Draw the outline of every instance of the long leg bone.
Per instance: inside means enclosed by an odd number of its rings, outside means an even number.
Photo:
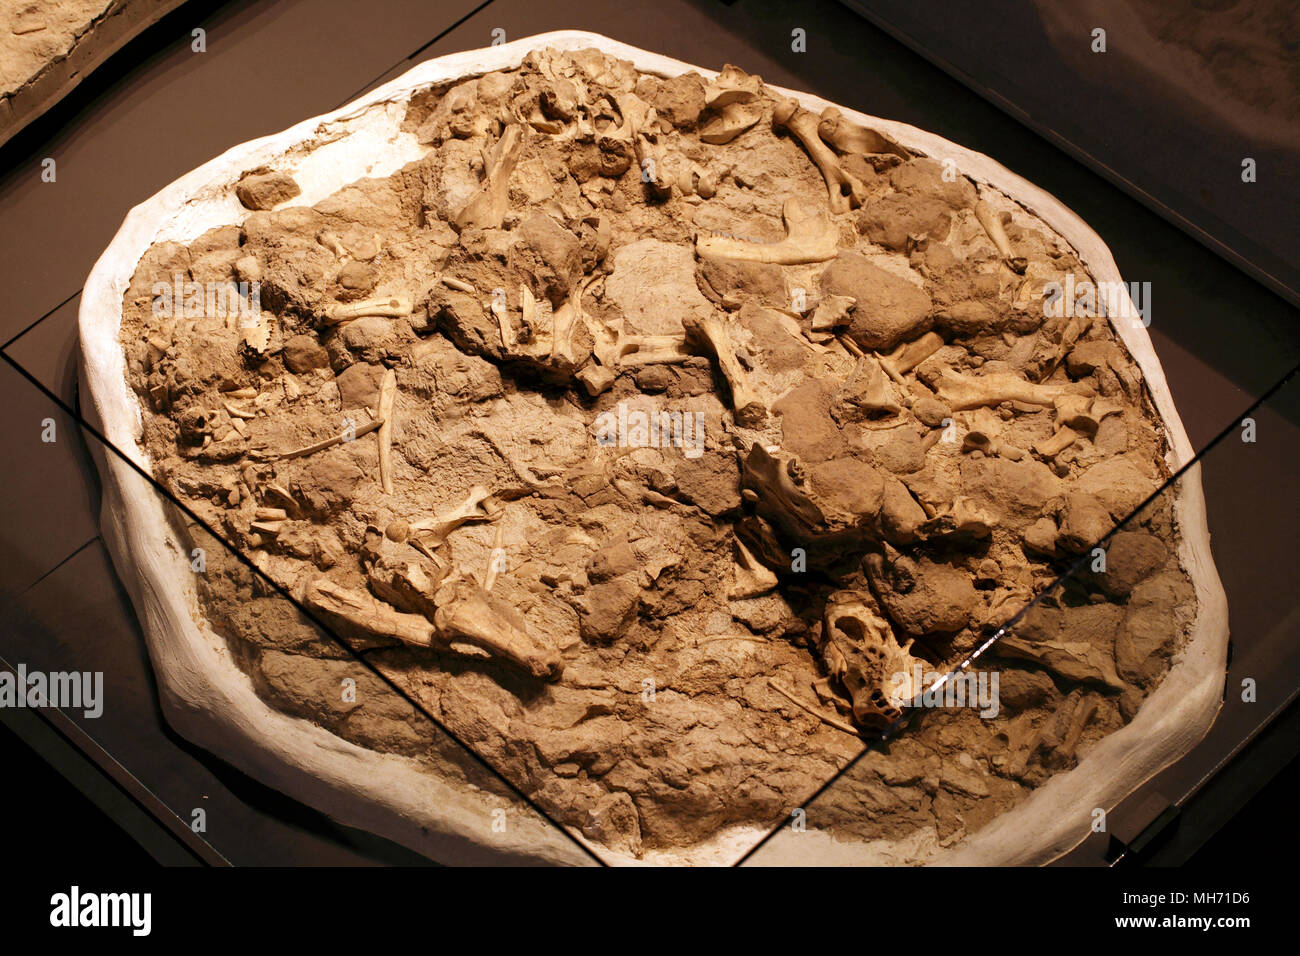
[[[823,210],[808,208],[792,197],[785,202],[782,211],[786,235],[782,240],[774,243],[753,242],[720,235],[698,235],[696,241],[696,255],[711,258],[793,265],[828,261],[836,256],[839,238],[838,231]]]
[[[1068,386],[1057,386],[1032,383],[1010,372],[1001,372],[978,376],[955,372],[945,369],[939,377],[937,385],[937,393],[954,411],[997,405],[1005,401],[1014,401],[1050,407],[1062,396],[1074,392],[1075,388]]]
[[[820,121],[816,115],[798,105],[795,100],[791,99],[777,104],[773,113],[773,123],[777,126],[783,126],[797,137],[821,172],[828,188],[830,209],[834,213],[844,213],[861,205],[867,197],[867,187],[860,179],[844,169],[836,155],[821,138],[818,131]]]

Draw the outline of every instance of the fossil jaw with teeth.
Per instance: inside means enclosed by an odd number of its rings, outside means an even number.
[[[696,240],[696,252],[700,257],[789,265],[813,263],[827,261],[835,257],[839,241],[838,231],[824,211],[810,208],[792,197],[784,203],[782,209],[785,237],[777,242],[768,243],[749,241],[722,235],[699,235]]]

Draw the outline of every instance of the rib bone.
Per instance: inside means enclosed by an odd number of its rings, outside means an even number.
[[[378,418],[382,423],[378,431],[379,455],[379,469],[381,486],[385,494],[393,494],[392,458],[391,453],[393,418],[397,389],[396,373],[391,369],[386,369],[380,387],[378,405]]]

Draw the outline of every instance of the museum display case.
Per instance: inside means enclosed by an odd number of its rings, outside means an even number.
[[[205,51],[174,48],[163,61],[202,57],[194,74],[169,86],[141,65],[113,95],[81,105],[63,144],[38,121],[6,147],[4,231],[13,287],[1,373],[12,406],[1,658],[16,674],[89,674],[84,698],[42,711],[64,739],[132,800],[176,856],[210,864],[1107,865],[1140,857],[1180,863],[1224,821],[1198,809],[1224,774],[1265,777],[1255,746],[1275,730],[1300,687],[1292,568],[1300,340],[1284,272],[1226,232],[1231,254],[1170,224],[1191,217],[1177,190],[1146,208],[843,7],[703,3],[541,11],[500,1],[422,16],[428,42],[395,63],[364,43],[321,91],[289,87],[265,103],[220,92],[273,35],[329,43],[331,17],[237,2],[208,13]],[[179,154],[112,170],[162,115],[174,115]],[[202,301],[194,315],[159,312],[162,285],[179,311],[187,285],[234,287],[233,310]],[[673,440],[628,439],[628,408],[682,415]],[[184,6],[140,38],[190,36]],[[911,46],[950,59],[910,26]],[[892,5],[877,4],[871,19],[890,29]]]

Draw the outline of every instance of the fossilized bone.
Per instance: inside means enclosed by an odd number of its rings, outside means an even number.
[[[494,520],[501,514],[500,505],[487,489],[480,485],[475,485],[470,490],[465,500],[459,505],[434,517],[407,523],[413,545],[421,546],[421,550],[429,549],[426,554],[439,547],[453,530],[471,522]]]
[[[743,427],[756,427],[766,418],[768,411],[767,406],[758,392],[750,383],[749,376],[736,356],[736,350],[730,338],[726,324],[714,313],[704,317],[690,316],[683,322],[689,335],[695,335],[704,341],[713,353],[730,389],[735,422]]]
[[[976,200],[974,211],[978,220],[997,249],[1004,263],[1016,273],[1024,274],[1027,267],[1027,259],[1016,254],[1007,236],[1000,218],[982,197]]]
[[[378,431],[378,456],[381,487],[386,494],[393,494],[392,441],[393,419],[397,388],[396,373],[391,369],[386,369],[380,386],[377,413],[379,419],[382,423]]]
[[[471,283],[452,277],[444,275],[440,277],[440,281],[447,287],[451,289],[472,295],[476,294],[476,289]]]
[[[773,126],[784,126],[799,139],[812,160],[821,172],[827,186],[831,213],[844,213],[861,205],[866,199],[868,192],[866,185],[856,176],[844,169],[835,153],[829,148],[819,135],[819,120],[816,115],[798,105],[797,101],[790,99],[778,103],[773,112]]]
[[[740,538],[736,536],[734,543],[733,581],[728,593],[729,598],[740,599],[755,597],[766,593],[774,589],[778,583],[776,575],[753,555]]]
[[[494,296],[489,307],[498,324],[503,350],[507,353],[513,350],[516,344],[516,337],[512,329],[506,304],[501,297]],[[521,310],[526,328],[531,328],[533,324],[533,312],[535,305],[532,294],[525,285],[521,284],[520,289]]]
[[[984,375],[972,375],[945,369],[938,376],[936,392],[954,411],[997,405],[1005,401],[1016,401],[1028,404],[1050,407],[1063,395],[1079,391],[1082,386],[1062,386],[1033,383],[1010,372],[994,372]]]
[[[469,644],[486,652],[492,657],[513,662],[535,677],[547,680],[557,680],[563,671],[563,662],[557,649],[532,636],[518,611],[477,584],[472,577],[460,576],[445,580],[437,592],[434,623],[439,641],[452,646],[459,643]]]
[[[705,91],[705,107],[712,115],[702,121],[698,135],[702,142],[717,145],[728,143],[741,133],[755,125],[762,118],[762,109],[758,102],[762,88],[761,77],[750,75],[729,63],[715,79],[708,84]]]
[[[582,305],[582,298],[588,287],[600,276],[591,276],[579,282],[552,315],[552,336],[550,354],[552,364],[572,369],[579,363],[580,357],[575,349],[573,340],[574,334],[580,325],[587,325]]]
[[[790,459],[781,457],[756,443],[751,446],[742,466],[742,494],[757,505],[760,516],[778,527],[789,537],[797,541],[809,541],[824,530],[825,517],[821,510],[790,476]],[[764,559],[770,557],[765,549],[758,549]]]
[[[870,593],[844,590],[831,593],[826,603],[820,649],[829,672],[849,693],[854,721],[861,727],[878,728],[888,726],[902,717],[902,708],[922,691],[915,678],[916,668],[925,669],[925,662],[909,654],[912,641],[899,645],[888,622],[879,612]]]
[[[1064,394],[1055,400],[1055,420],[1059,426],[1067,427],[1076,432],[1089,436],[1095,435],[1103,419],[1112,414],[1122,413],[1124,407],[1115,402],[1090,395],[1076,394]]]
[[[781,241],[771,243],[755,242],[719,235],[696,235],[696,255],[711,258],[793,265],[826,261],[835,257],[839,240],[839,232],[822,209],[810,209],[792,197],[783,204],[782,213],[786,235]]]
[[[967,432],[963,439],[961,449],[962,453],[978,451],[988,456],[998,456],[1014,460],[1021,460],[1025,454],[1023,450],[1015,446],[995,441],[987,432],[977,429],[972,429]]]
[[[768,678],[768,685],[792,703],[812,716],[839,730],[854,736],[860,735],[857,728],[832,716],[819,712],[808,704],[800,700],[790,691],[774,679]]]
[[[633,367],[654,364],[675,364],[696,356],[687,347],[687,335],[623,335],[618,336],[616,364]]]
[[[377,545],[371,546],[369,531],[363,553],[366,557],[368,583],[373,593],[381,599],[403,610],[423,615],[430,620],[436,608],[435,599],[437,590],[448,571],[448,566],[435,556],[429,560],[420,556],[406,546],[405,528],[401,528],[398,537],[391,533],[399,522],[394,522],[383,535],[373,532],[378,539]]]
[[[322,325],[335,325],[368,316],[391,317],[403,317],[411,315],[413,308],[410,298],[405,296],[380,296],[353,303],[331,305],[322,316]]]
[[[919,338],[909,343],[901,344],[891,355],[880,357],[881,365],[894,381],[905,388],[906,383],[903,377],[944,346],[944,341],[938,333],[928,332]]]
[[[987,539],[998,523],[997,518],[977,506],[971,498],[959,495],[953,501],[948,510],[929,518],[917,528],[917,535],[922,540],[931,540],[952,536],[961,536],[976,539]]]
[[[401,612],[366,593],[342,587],[324,578],[319,578],[309,584],[305,593],[305,601],[309,606],[339,618],[371,634],[393,638],[407,644],[419,647],[430,647],[433,639],[433,625],[422,615]]]
[[[1046,439],[1041,440],[1034,445],[1034,449],[1044,458],[1054,458],[1075,442],[1079,436],[1072,428],[1062,426],[1057,428],[1053,435]]]
[[[812,330],[816,332],[828,332],[846,327],[851,324],[850,312],[856,304],[856,298],[840,295],[827,295],[818,302],[810,321]]]
[[[910,151],[889,137],[875,130],[849,122],[835,107],[827,107],[822,113],[817,129],[819,136],[841,153],[874,154],[894,154],[905,160],[913,155]]]
[[[500,228],[508,207],[508,181],[520,155],[524,141],[523,127],[513,123],[506,127],[492,149],[485,152],[483,157],[484,177],[477,192],[453,219],[453,225],[459,230]]]
[[[880,362],[873,356],[863,355],[857,358],[854,370],[842,390],[843,403],[859,411],[869,420],[884,418],[891,419],[903,413],[903,407],[891,397]],[[870,426],[871,420],[863,423]]]
[[[384,424],[383,419],[377,418],[367,423],[356,427],[348,434],[339,434],[305,447],[281,454],[274,457],[284,460],[302,457],[363,436],[379,429]]]

